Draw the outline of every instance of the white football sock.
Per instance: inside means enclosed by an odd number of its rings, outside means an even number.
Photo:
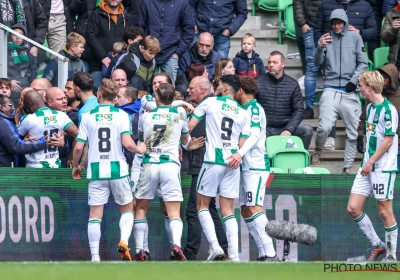
[[[172,237],[172,243],[170,240],[170,244],[174,245],[174,244],[180,247],[181,247],[181,241],[183,228],[183,224],[181,219],[179,218],[172,218],[170,221],[169,225],[170,227],[170,233]]]
[[[144,235],[143,248],[144,251],[150,253],[148,241],[148,232],[149,234],[148,228],[148,224],[146,223],[145,225],[146,227]]]
[[[134,220],[133,212],[127,211],[121,214],[119,225],[121,233],[121,236],[120,240],[123,240],[128,244],[129,239],[132,232]]]
[[[372,246],[376,246],[380,244],[380,240],[375,231],[371,222],[371,221],[366,213],[364,211],[359,217],[354,219],[354,220],[357,224],[363,233],[368,239],[370,242]]]
[[[228,250],[229,258],[232,259],[237,259],[239,256],[238,247],[239,243],[238,238],[238,225],[234,215],[233,214],[222,218],[225,226],[226,234],[226,235],[228,243]]]
[[[388,228],[385,227],[385,239],[387,247],[387,256],[392,255],[396,260],[396,251],[397,243],[398,231],[398,227],[397,222],[396,224]]]
[[[164,216],[164,224],[165,228],[168,238],[170,247],[172,247],[174,243],[173,236],[171,230],[170,224],[170,220],[168,216]]]
[[[100,261],[99,250],[99,244],[101,236],[101,220],[99,219],[89,219],[88,226],[88,236],[90,249],[92,258],[91,261]]]
[[[264,247],[262,243],[262,241],[256,230],[254,222],[252,218],[252,217],[248,218],[245,218],[246,225],[252,237],[255,242],[259,252],[259,257],[265,256],[265,252]]]
[[[277,254],[273,246],[273,242],[271,238],[266,232],[265,228],[268,222],[268,220],[266,216],[263,212],[257,212],[259,213],[255,213],[252,217],[258,234],[259,235],[262,242],[264,248],[265,254],[268,257],[273,257]]]
[[[208,241],[212,248],[212,250],[216,250],[220,246],[216,235],[214,223],[208,209],[204,208],[205,209],[201,209],[198,213],[199,220],[202,227],[204,233]]]
[[[139,253],[140,251],[140,250],[144,249],[143,243],[144,243],[145,232],[147,227],[147,220],[145,219],[135,219],[134,222],[134,231],[135,243],[136,253]]]

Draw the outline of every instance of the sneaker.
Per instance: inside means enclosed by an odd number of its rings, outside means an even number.
[[[218,247],[214,250],[210,250],[210,253],[207,259],[207,261],[210,261],[219,260],[223,258],[224,258],[225,254],[222,248],[220,247]]]
[[[325,144],[323,149],[326,150],[335,150],[335,139],[331,137],[328,137]]]
[[[266,256],[262,256],[258,258],[256,258],[256,261],[264,262],[266,258]]]
[[[311,165],[319,165],[321,160],[321,156],[322,152],[321,151],[317,151],[318,150],[314,151],[314,152],[311,158]]]
[[[314,119],[314,113],[313,108],[307,106],[304,111],[303,119]]]
[[[397,262],[397,259],[392,255],[388,255],[382,259],[381,262]]]
[[[175,260],[185,261],[187,260],[182,250],[179,246],[175,245],[174,244],[171,250],[171,255],[172,257],[173,255]]]
[[[233,257],[235,258],[230,258],[229,261],[234,262],[240,262],[240,261],[239,257]]]
[[[380,244],[376,246],[373,246],[371,252],[370,257],[366,260],[369,261],[376,261],[380,255],[385,254],[386,254],[387,250],[387,247],[385,243],[381,241],[380,240]]]
[[[278,255],[277,257],[276,253],[274,257],[270,257],[266,256],[265,257],[264,261],[267,262],[278,262],[280,261]]]
[[[343,168],[342,172],[340,173],[343,174],[353,174],[352,169],[352,167],[346,167],[348,168]]]
[[[130,250],[127,245],[125,241],[123,240],[121,240],[118,245],[118,249],[117,249],[120,254],[121,260],[126,261],[132,261],[132,259],[129,250],[130,252]]]
[[[136,254],[134,260],[137,261],[145,261],[147,260],[147,256],[144,250],[140,250],[139,253]]]
[[[279,29],[279,23],[277,22],[275,23],[268,23],[265,25],[269,28]]]

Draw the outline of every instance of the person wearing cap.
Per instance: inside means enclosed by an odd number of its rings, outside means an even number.
[[[14,104],[17,104],[21,93],[22,89],[29,86],[32,81],[35,77],[37,65],[37,48],[33,51],[30,52],[30,48],[28,43],[21,38],[11,33],[8,45],[8,56],[7,60],[8,66],[7,73],[8,71],[8,78],[11,82],[11,99]],[[18,23],[10,27],[18,33],[27,36],[27,29],[22,23]]]
[[[321,97],[320,104],[320,108],[319,125],[317,129],[315,144],[315,150],[312,156],[311,164],[316,165],[320,163],[323,148],[326,140],[335,122],[340,116],[345,124],[346,138],[343,173],[351,173],[354,160],[356,153],[357,130],[361,109],[360,101],[356,90],[360,74],[367,70],[367,59],[362,38],[357,32],[350,32],[348,28],[348,18],[346,12],[342,9],[336,9],[331,14],[330,21],[333,32],[325,33],[320,39],[314,57],[314,63],[317,65],[322,65],[324,72],[324,91]]]

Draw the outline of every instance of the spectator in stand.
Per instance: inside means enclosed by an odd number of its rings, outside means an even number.
[[[118,86],[119,87],[126,86],[128,83],[127,77],[125,71],[121,69],[116,69],[112,74],[112,79]]]
[[[86,43],[85,39],[77,33],[73,32],[67,35],[67,41],[64,49],[62,49],[59,53],[63,56],[69,59],[68,64],[68,78],[70,78],[77,72],[88,72],[88,70],[80,58],[84,51],[84,47]],[[53,58],[48,64],[43,73],[43,78],[47,79],[51,82],[53,87],[58,87],[58,58]]]
[[[27,31],[25,34],[31,39],[40,44],[43,44],[46,38],[48,21],[39,0],[20,1],[10,0],[2,0],[1,4],[0,23],[10,27],[18,23],[22,24],[26,27]],[[36,47],[32,47],[30,51],[38,51]]]
[[[124,86],[119,88],[119,90],[115,100],[115,106],[125,112],[130,116],[132,124],[132,138],[137,144],[138,140],[138,130],[139,112],[141,103],[139,98],[138,100],[138,91],[134,87],[128,86]],[[124,148],[124,154],[126,158],[127,163],[130,169],[132,167],[132,163],[135,155],[136,154],[131,152]]]
[[[28,87],[34,78],[36,73],[37,63],[37,49],[33,52],[29,50],[29,44],[19,37],[15,35],[11,34],[11,39],[8,43],[7,62],[8,62],[7,66],[8,78],[11,83],[11,90],[12,92],[11,99],[14,104],[17,104],[21,92],[23,88]],[[10,27],[15,31],[20,34],[25,35],[27,34],[27,29],[22,23],[18,23]]]
[[[80,124],[82,118],[82,114],[90,111],[99,105],[97,98],[92,92],[94,80],[90,74],[82,72],[77,72],[73,77],[73,84],[76,100],[80,101],[83,105],[78,112],[78,120]]]
[[[10,97],[11,95],[11,84],[10,80],[9,80],[5,78],[0,78],[0,94],[6,95],[6,96]]]
[[[195,261],[200,247],[202,235],[202,228],[198,216],[198,212],[196,207],[197,199],[197,184],[201,168],[203,164],[204,155],[207,147],[203,146],[198,149],[188,152],[189,164],[188,175],[192,175],[190,193],[186,210],[186,221],[188,224],[188,231],[186,245],[184,249],[184,253],[187,259]],[[211,84],[207,78],[199,76],[192,79],[188,90],[191,103],[198,104],[209,97],[213,96]],[[216,208],[216,201],[214,196],[209,205],[209,210],[214,223],[215,229],[219,243],[227,256],[228,244],[224,230]],[[205,117],[193,130],[190,135],[193,137],[203,137],[206,135],[205,124]]]
[[[366,71],[367,63],[364,46],[361,36],[356,32],[352,32],[348,27],[348,20],[346,12],[341,9],[337,9],[332,12],[330,19],[333,31],[330,33],[325,33],[321,38],[314,56],[314,61],[316,65],[324,65],[324,91],[321,97],[319,123],[315,143],[315,150],[312,156],[311,165],[318,165],[321,159],[322,151],[325,142],[335,122],[340,116],[345,124],[346,134],[346,142],[344,160],[344,167],[342,173],[352,174],[352,166],[356,153],[357,128],[361,112],[360,107],[360,101],[357,93],[355,92],[359,78],[362,72]]]
[[[124,56],[119,62],[117,62],[116,68],[125,71],[130,86],[132,86],[138,90],[141,90],[149,92],[151,91],[151,85],[153,77],[157,70],[155,57],[160,51],[160,44],[158,40],[154,37],[149,35],[142,40],[132,44],[129,49],[129,53]]]
[[[109,67],[111,60],[107,55],[107,53],[112,50],[114,42],[118,42],[123,40],[123,36],[127,27],[132,25],[131,21],[131,17],[124,8],[120,0],[101,0],[99,4],[91,14],[87,26],[86,38],[88,46],[91,50],[90,69],[94,82],[94,87],[99,87],[102,79],[102,65]]]
[[[235,74],[235,69],[232,60],[225,58],[223,58],[218,61],[216,65],[212,83],[215,95],[218,95],[217,89],[219,85],[220,78],[224,75],[231,74]]]
[[[400,116],[400,92],[398,88],[398,76],[399,72],[394,64],[390,63],[383,66],[378,70],[384,79],[384,83],[383,87],[382,96],[392,103],[395,107]],[[363,139],[366,133],[366,108],[370,101],[366,99],[366,103],[362,112],[359,123],[358,128],[357,147],[358,153],[364,153],[364,143]],[[400,167],[400,151],[397,158],[398,164]],[[397,130],[397,135],[400,135],[400,126]]]
[[[313,57],[314,55],[316,46],[314,40],[314,27],[318,10],[322,0],[293,0],[294,13],[296,32],[296,40],[302,62],[304,78],[305,100],[305,106],[304,119],[314,119],[314,113],[313,109],[315,98],[315,91],[317,83],[317,78],[319,67],[315,65]]]
[[[200,76],[202,76],[208,78],[208,71],[206,67],[201,63],[195,63],[190,65],[182,75],[180,75],[176,81],[175,85],[175,89],[179,92],[181,93],[184,98],[185,99],[188,95],[188,91],[189,85],[193,78]]]
[[[39,0],[42,6],[48,21],[48,29],[47,38],[48,44],[50,49],[58,53],[63,49],[66,43],[67,31],[67,21],[68,23],[69,31],[72,31],[72,19],[68,11],[68,8],[70,0]]]
[[[193,11],[195,18],[195,33],[210,32],[214,37],[214,50],[218,52],[222,58],[228,58],[230,47],[230,36],[234,35],[246,21],[248,12],[246,0],[225,0],[221,3],[220,1],[202,0],[188,0]]]
[[[45,78],[38,78],[34,80],[33,80],[30,86],[32,88],[39,93],[42,97],[45,102],[46,99],[46,93],[48,89],[52,87],[52,86],[49,80]]]
[[[399,4],[398,3],[397,0],[383,0],[382,11],[383,15],[385,15],[395,7]]]
[[[256,40],[254,36],[250,33],[246,33],[242,39],[241,46],[242,50],[236,54],[235,58],[232,60],[235,70],[236,74],[239,76],[248,76],[254,78],[258,77],[260,74],[264,74],[266,73],[262,59],[259,56],[254,50],[256,46]]]
[[[67,97],[63,90],[57,87],[52,87],[47,91],[46,98],[46,102],[48,107],[54,110],[59,111],[66,113],[67,109],[68,102],[67,101]]]
[[[370,5],[372,9],[375,19],[377,30],[377,32],[374,38],[368,41],[368,56],[371,61],[374,62],[374,56],[373,54],[375,49],[380,47],[380,45],[381,41],[380,36],[382,25],[382,23],[384,16],[383,12],[382,14],[383,1],[381,0],[366,0]]]
[[[268,59],[268,73],[262,74],[256,78],[258,85],[257,101],[261,104],[265,112],[267,120],[266,136],[282,135],[286,136],[293,135],[300,137],[302,139],[305,149],[309,148],[314,129],[310,125],[300,123],[303,119],[304,110],[302,93],[297,81],[284,73],[285,62],[283,54],[278,51],[272,51]]]
[[[81,102],[77,100],[75,94],[73,84],[73,79],[72,77],[67,80],[65,87],[64,92],[67,98],[67,111],[66,109],[67,114],[74,123],[74,124],[78,126],[78,112],[80,108]]]
[[[377,32],[377,28],[376,23],[372,9],[368,2],[364,1],[344,0],[324,0],[321,4],[317,14],[314,29],[314,42],[317,47],[318,42],[323,35],[332,29],[330,22],[330,17],[333,10],[337,9],[341,9],[345,10],[349,20],[347,28],[349,31],[354,32],[360,35],[365,43],[375,39]],[[334,124],[330,133],[324,146],[324,150],[334,150],[335,148],[336,128]]]
[[[197,42],[186,52],[180,57],[179,61],[179,65],[178,76],[181,76],[187,69],[191,65],[197,63],[201,63],[207,68],[208,72],[208,78],[211,79],[213,78],[216,63],[222,58],[219,53],[213,50],[214,42],[213,36],[208,32],[204,32],[199,35]]]
[[[400,27],[400,4],[396,6],[390,11],[386,14],[384,24],[380,36],[382,40],[389,45],[390,49],[389,48],[388,62],[396,65],[399,70],[400,66],[400,54],[399,50],[400,46],[399,36],[400,32],[399,33]]]
[[[9,97],[5,95],[0,94],[0,132],[1,130],[0,139],[0,167],[14,167],[18,166],[18,162],[16,162],[16,155],[22,155],[34,153],[46,149],[47,145],[52,145],[54,144],[50,138],[47,142],[43,137],[34,141],[29,141],[21,140],[18,134],[14,119],[12,117],[12,113],[14,109],[14,106]]]
[[[174,84],[177,77],[178,67],[178,60],[190,47],[193,41],[194,35],[194,20],[193,15],[187,0],[171,0],[167,2],[159,0],[148,0],[142,2],[139,14],[139,24],[145,31],[145,35],[151,35],[157,38],[160,42],[161,51],[156,55],[156,64],[160,67],[162,72],[168,73],[171,77]]]
[[[107,55],[110,59],[111,61],[108,67],[106,67],[103,63],[102,67],[102,70],[103,78],[110,78],[112,70],[115,65],[120,58],[122,57],[126,50],[127,46],[125,42],[115,42],[113,45],[112,51],[108,52]]]

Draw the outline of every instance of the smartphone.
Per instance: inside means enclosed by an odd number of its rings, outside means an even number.
[[[330,41],[332,41],[332,35],[331,30],[325,30],[324,34],[327,34],[328,33],[330,37]]]

